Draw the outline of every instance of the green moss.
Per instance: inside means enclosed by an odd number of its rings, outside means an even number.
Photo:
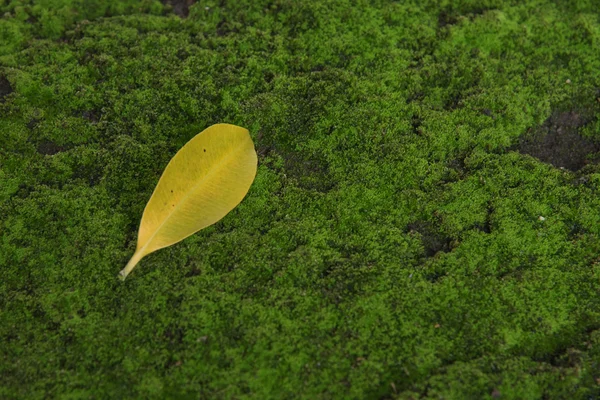
[[[598,367],[600,302],[598,294],[600,238],[599,153],[600,24],[593,1],[437,1],[415,2],[359,1],[197,1],[186,16],[174,1],[12,1],[0,5],[0,398],[296,398],[453,399],[594,398],[600,396]],[[124,285],[116,276],[134,250],[140,217],[162,171],[177,150],[204,128],[219,121],[249,127],[259,155],[259,172],[245,200],[221,221],[175,245],[147,256]],[[577,147],[583,168],[563,168],[550,145],[566,135]],[[551,138],[525,146],[541,132]]]

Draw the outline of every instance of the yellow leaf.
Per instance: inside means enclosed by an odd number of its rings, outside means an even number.
[[[219,221],[242,201],[249,189],[255,177],[257,169],[257,155],[248,130],[238,126],[227,124],[215,124],[194,137],[179,150],[171,160],[162,175],[145,209],[141,220],[136,251],[126,266],[120,273],[120,277],[123,281],[141,259],[150,253],[178,242],[200,230]]]

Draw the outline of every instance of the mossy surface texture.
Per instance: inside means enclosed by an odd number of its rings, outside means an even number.
[[[600,397],[600,21],[596,0],[293,1],[289,0],[200,1],[0,0],[0,398],[5,399],[498,399],[596,399]],[[124,283],[116,277],[134,252],[142,212],[167,162],[187,141],[207,127],[220,121],[249,128],[259,157],[257,177],[244,201],[222,220],[179,243],[146,256]]]

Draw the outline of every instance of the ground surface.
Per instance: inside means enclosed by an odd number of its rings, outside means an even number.
[[[114,399],[139,398],[248,399],[600,399],[600,18],[594,0],[297,1],[287,0],[203,1],[0,0],[0,399]],[[146,256],[124,283],[116,277],[134,251],[141,214],[168,160],[193,136],[218,121],[248,127],[259,155],[259,172],[245,200],[220,222],[175,245]]]

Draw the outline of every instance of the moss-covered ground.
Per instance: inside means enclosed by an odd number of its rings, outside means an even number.
[[[5,0],[0,2],[0,398],[5,399],[580,399],[600,399],[600,19],[597,0],[410,0],[234,0]],[[218,121],[249,128],[259,156],[258,174],[245,200],[224,219],[177,244],[146,256],[124,283],[116,277],[134,252],[141,213],[168,161],[192,136]]]

